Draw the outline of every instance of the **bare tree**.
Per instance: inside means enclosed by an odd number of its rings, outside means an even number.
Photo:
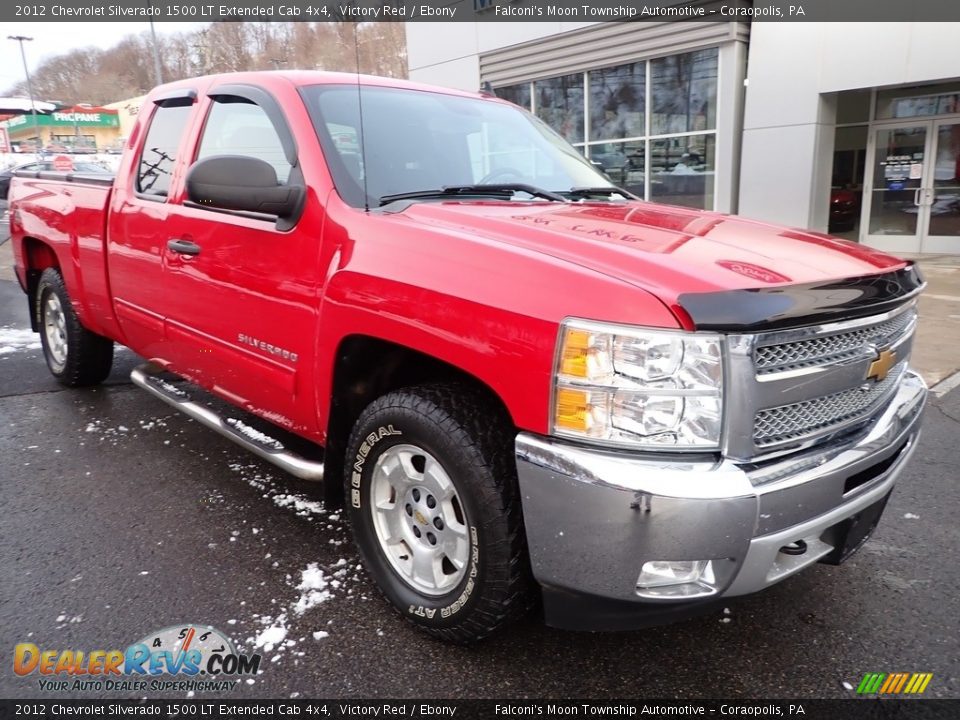
[[[339,22],[256,22],[250,23],[218,22],[196,31],[158,36],[159,50],[165,79],[174,80],[208,73],[274,69],[358,72],[406,78],[407,68],[405,35],[402,23],[357,23]],[[149,33],[124,38],[107,51],[92,47],[71,51],[44,61],[33,74],[34,90],[38,97],[73,104],[83,102],[100,105],[146,93],[153,85]],[[25,83],[11,87],[7,94],[26,94]]]

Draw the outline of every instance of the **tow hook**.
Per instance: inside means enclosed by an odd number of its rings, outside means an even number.
[[[779,552],[786,555],[797,556],[803,555],[807,550],[807,544],[802,539],[783,546],[779,549]]]

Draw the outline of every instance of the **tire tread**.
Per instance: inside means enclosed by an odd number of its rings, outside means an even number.
[[[484,528],[487,549],[486,580],[480,599],[461,623],[454,627],[431,627],[419,623],[397,608],[403,617],[431,635],[448,642],[464,644],[478,641],[525,615],[532,607],[535,597],[526,546],[526,541],[513,452],[513,426],[503,410],[494,400],[461,384],[445,383],[412,387],[389,393],[375,400],[362,414],[354,429],[347,447],[354,447],[365,419],[385,411],[416,413],[437,426],[471,455],[471,464],[484,475],[493,479],[494,486],[478,488],[484,502],[494,506],[494,516],[506,518],[504,523],[487,523]],[[498,548],[506,548],[506,553],[489,552]],[[350,472],[346,476],[348,498]]]
[[[34,308],[41,331],[41,338],[46,353],[46,341],[43,331],[43,305],[46,288],[57,294],[64,310],[68,340],[67,362],[61,374],[53,373],[59,382],[68,387],[81,387],[99,384],[109,376],[112,367],[114,345],[113,341],[86,329],[81,323],[74,309],[68,292],[60,271],[52,267],[45,269],[40,278],[36,296],[36,307]]]

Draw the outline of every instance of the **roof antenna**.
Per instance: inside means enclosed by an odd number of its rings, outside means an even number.
[[[360,63],[360,56],[357,30],[359,23],[354,22],[353,25],[353,33],[355,48],[357,75],[358,107],[361,162],[361,168],[363,179],[364,207],[367,213],[370,209],[367,180],[366,145],[364,131],[362,101]]]

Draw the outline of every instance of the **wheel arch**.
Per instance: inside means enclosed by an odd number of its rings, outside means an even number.
[[[325,472],[324,493],[328,505],[340,505],[343,501],[343,488],[344,456],[351,429],[364,408],[377,398],[392,390],[428,383],[457,383],[492,400],[500,415],[497,421],[506,423],[511,429],[516,427],[508,407],[494,389],[478,377],[456,366],[410,347],[369,335],[355,334],[343,337],[336,351],[333,375],[333,388],[327,424],[327,437],[325,449]]]
[[[50,267],[60,269],[61,265],[54,249],[47,243],[40,239],[29,236],[25,236],[22,241],[22,247],[26,288],[28,298],[31,329],[35,332],[39,332],[39,319],[37,313],[37,291],[41,274]]]

